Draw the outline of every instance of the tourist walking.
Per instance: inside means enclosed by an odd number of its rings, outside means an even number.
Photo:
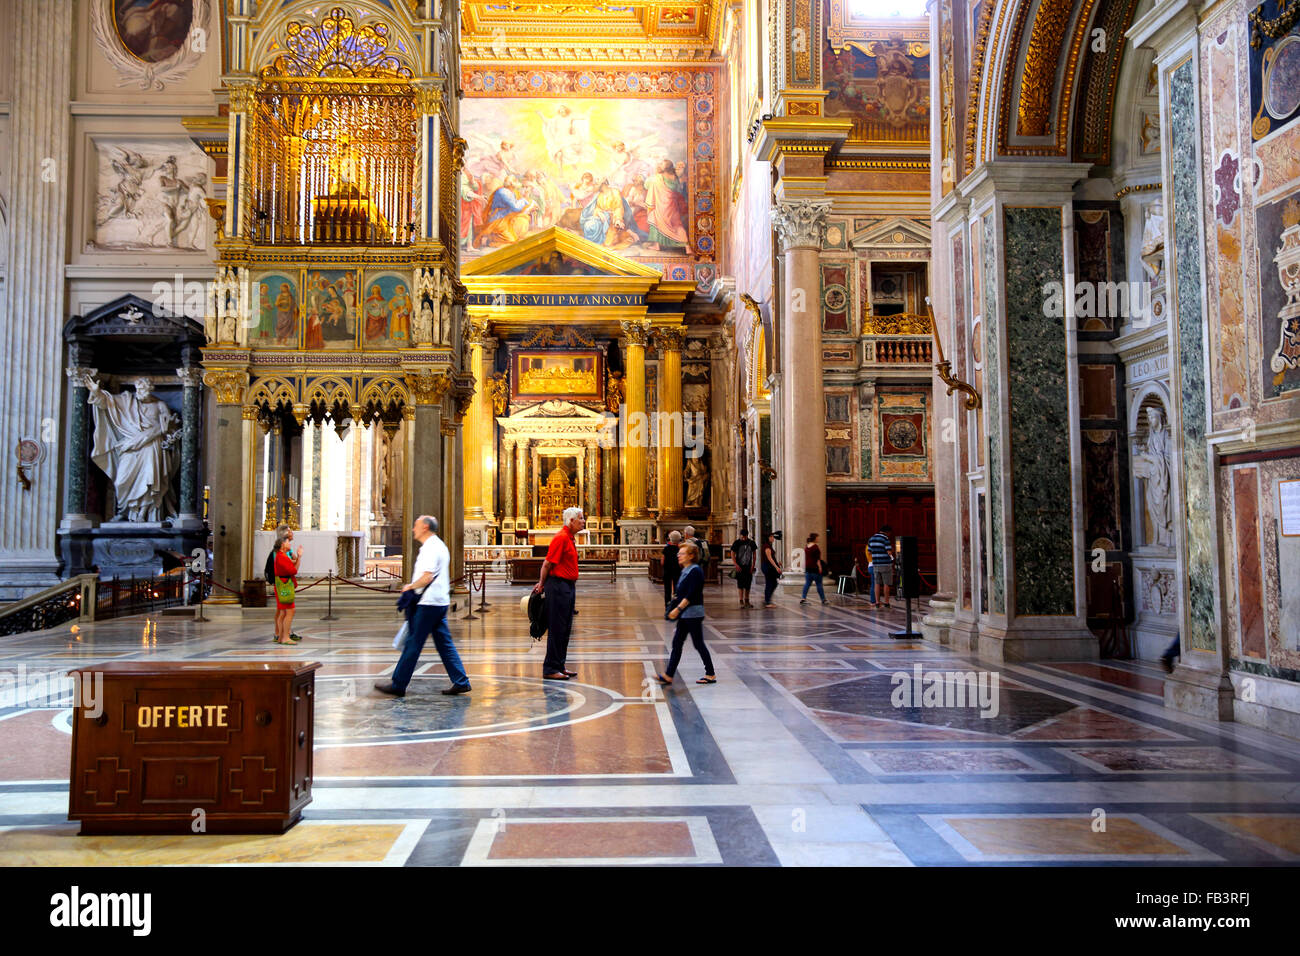
[[[749,592],[751,588],[757,550],[757,546],[749,537],[748,531],[742,528],[737,539],[731,547],[739,596],[739,608],[752,608]]]
[[[890,597],[894,568],[891,536],[892,532],[890,525],[885,524],[878,532],[871,536],[867,546],[871,556],[871,566],[875,587],[875,598],[884,600],[873,600],[873,609],[891,609]]]
[[[764,609],[771,609],[777,607],[771,600],[783,572],[775,552],[775,532],[769,532],[766,536],[766,542],[762,551],[761,568],[764,579]]]
[[[677,557],[682,534],[674,530],[669,534],[668,541],[662,550],[662,557],[664,600],[665,606],[672,599],[673,585],[679,568]]]
[[[287,539],[292,546],[293,532],[286,523],[282,523],[277,526],[275,539],[271,548],[268,553],[264,568],[264,576],[266,581],[274,590],[276,573],[275,569],[276,559],[281,547],[282,540]],[[290,546],[289,555],[294,561],[296,567],[300,567],[301,561],[301,548],[295,550]],[[301,641],[301,636],[291,631],[290,636],[294,642]],[[278,641],[278,629],[272,639]]]
[[[436,518],[426,515],[417,518],[412,529],[414,538],[420,545],[411,582],[402,587],[403,592],[414,591],[420,595],[417,603],[407,609],[408,631],[399,660],[390,682],[374,684],[381,693],[399,697],[404,696],[425,643],[432,634],[441,661],[452,685],[440,692],[449,696],[469,693],[472,688],[452,639],[447,620],[450,604],[450,552],[437,534],[438,524]]]
[[[819,533],[813,532],[808,535],[805,547],[805,578],[800,604],[806,604],[808,591],[811,585],[816,584],[817,591],[823,605],[827,605],[822,579],[825,567],[817,541]]]
[[[711,657],[703,639],[704,609],[703,605],[704,575],[699,563],[699,550],[694,542],[683,542],[679,552],[680,575],[677,581],[673,604],[667,610],[667,618],[676,622],[669,660],[664,672],[656,674],[655,678],[660,684],[671,685],[684,648],[685,640],[689,636],[704,665],[705,675],[695,682],[699,684],[712,684],[717,682]]]
[[[552,538],[533,594],[547,594],[548,615],[547,651],[543,664],[543,678],[550,680],[567,680],[577,676],[577,672],[565,669],[574,612],[576,582],[578,578],[578,560],[575,537],[585,526],[586,521],[582,508],[570,507],[563,512],[564,527]]]
[[[697,547],[699,553],[698,562],[706,573],[711,554],[707,542],[704,541],[702,537],[698,536],[693,526],[688,525],[684,530],[683,534],[685,540],[693,541]]]
[[[295,611],[295,603],[298,567],[300,563],[301,552],[296,556],[291,554],[289,535],[277,534],[276,550],[274,554],[274,581],[276,600],[275,633],[274,643],[286,645],[296,643],[296,639],[291,630],[291,624]]]

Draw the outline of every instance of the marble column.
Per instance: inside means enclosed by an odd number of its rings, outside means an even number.
[[[250,576],[252,560],[253,517],[261,511],[251,499],[256,484],[253,480],[256,446],[261,434],[256,421],[257,407],[242,405],[248,382],[248,374],[242,370],[216,369],[205,372],[203,380],[216,399],[215,453],[209,466],[210,512],[213,546],[213,580],[229,590],[214,588],[213,603],[238,603],[242,581]]]
[[[4,359],[1,449],[11,457],[22,440],[45,444],[45,461],[26,470],[31,486],[25,490],[15,475],[15,458],[6,457],[6,478],[0,485],[0,599],[15,599],[57,583],[59,564],[55,546],[59,506],[59,466],[58,423],[65,388],[62,375],[62,327],[65,317],[64,291],[69,193],[71,65],[74,47],[73,4],[30,0],[16,0],[8,5],[13,38],[11,97],[6,152],[11,181],[7,183],[7,294],[0,306],[0,353]]]
[[[646,447],[649,439],[648,426],[639,430],[641,438],[637,434],[636,422],[644,423],[646,410],[645,381],[645,349],[649,334],[648,326],[633,322],[622,322],[622,328],[626,342],[624,359],[625,371],[625,405],[628,428],[623,438],[623,518],[635,520],[648,518],[646,478]]]
[[[511,523],[514,519],[516,513],[515,506],[515,458],[517,442],[513,438],[505,437],[502,443],[505,471],[502,493],[502,508],[504,512],[504,520]]]
[[[450,577],[454,580],[461,577],[464,571],[465,530],[466,524],[464,513],[464,487],[462,482],[456,480],[463,472],[463,426],[453,419],[440,422],[444,439],[443,450],[443,513],[446,517],[446,524],[442,536],[450,552]],[[457,592],[468,590],[465,584],[456,587]]]
[[[176,370],[183,386],[182,411],[182,435],[179,514],[175,525],[183,529],[197,529],[202,527],[202,522],[198,492],[200,393],[203,370],[196,366],[186,366]]]
[[[827,215],[833,203],[826,200],[794,200],[777,203],[772,215],[784,259],[783,324],[780,335],[781,357],[781,463],[779,469],[784,491],[784,505],[780,520],[788,553],[803,546],[809,533],[818,532],[823,553],[829,545],[826,515],[826,463],[823,392],[819,254]]]
[[[682,353],[686,331],[684,327],[656,329],[655,337],[660,356],[658,381],[659,399],[658,417],[660,422],[658,457],[659,521],[676,521],[684,517],[683,462],[684,424],[682,420]]]
[[[614,481],[615,461],[616,452],[613,447],[602,448],[601,477],[601,506],[600,513],[603,518],[614,518],[615,514],[613,485]]]
[[[408,424],[405,469],[405,480],[408,505],[404,522],[404,573],[409,581],[416,547],[410,533],[415,518],[429,514],[438,519],[440,530],[448,528],[448,516],[443,507],[444,464],[442,427],[443,415],[442,403],[453,382],[448,374],[420,371],[407,374],[408,386],[414,401],[412,416]]]
[[[527,480],[528,472],[529,440],[520,438],[516,444],[515,477],[515,506],[517,519],[524,519],[531,528],[533,518]]]
[[[599,514],[599,493],[597,461],[600,452],[598,442],[593,439],[587,439],[585,443],[585,506],[586,515],[589,519]]]
[[[1127,34],[1135,45],[1155,50],[1154,63],[1159,75],[1163,205],[1165,216],[1164,270],[1167,286],[1171,388],[1170,430],[1177,445],[1174,460],[1175,533],[1181,654],[1174,674],[1164,683],[1165,706],[1211,720],[1234,720],[1234,689],[1230,679],[1231,651],[1226,640],[1222,528],[1216,484],[1218,453],[1209,440],[1213,417],[1209,406],[1211,347],[1206,331],[1217,327],[1205,314],[1206,248],[1204,211],[1212,187],[1203,180],[1205,161],[1200,97],[1206,96],[1198,37],[1198,5],[1185,0],[1165,0],[1134,22]]]
[[[1087,164],[1004,161],[982,164],[958,186],[981,224],[984,390],[989,586],[989,607],[979,626],[978,655],[991,660],[1095,659],[1099,643],[1086,627],[1082,478],[1084,468],[1079,421],[1078,364],[1073,298],[1065,295],[1063,309],[1052,309],[1049,290],[1073,274],[1074,244],[1066,241],[1074,184],[1087,175]]]
[[[968,464],[963,459],[974,417],[965,411],[963,393],[946,394],[948,388],[932,370],[932,413],[930,441],[933,451],[937,549],[937,591],[929,600],[929,613],[922,618],[921,633],[934,643],[949,643],[961,599],[963,574],[970,590],[970,541],[967,479]],[[965,281],[965,218],[969,204],[953,191],[936,206],[932,216],[935,240],[929,279],[936,331],[955,376],[970,383],[972,376],[966,364],[965,330],[969,327]],[[974,608],[957,628],[956,640],[962,650],[970,650],[975,630]]]
[[[69,530],[90,527],[94,524],[86,513],[86,486],[89,461],[89,431],[88,382],[98,374],[96,369],[83,366],[74,366],[67,369],[67,375],[71,383],[69,391],[69,433],[67,463],[67,485],[65,511],[62,527]]]

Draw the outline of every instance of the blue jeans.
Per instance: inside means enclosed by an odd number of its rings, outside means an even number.
[[[806,599],[810,586],[815,582],[817,591],[822,601],[826,601],[823,585],[822,576],[819,572],[805,571],[805,579],[801,599]]]
[[[469,687],[470,683],[453,642],[446,618],[449,606],[431,605],[416,605],[408,617],[408,635],[404,643],[402,653],[393,675],[392,682],[396,689],[404,691],[409,683],[419,657],[428,638],[431,634],[442,663],[454,686]]]

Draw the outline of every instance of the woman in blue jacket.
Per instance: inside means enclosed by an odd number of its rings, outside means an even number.
[[[667,614],[668,619],[677,621],[669,662],[664,672],[655,676],[659,684],[670,685],[681,657],[686,637],[689,635],[704,664],[706,674],[696,682],[700,684],[714,684],[716,680],[712,660],[703,639],[704,608],[703,604],[704,574],[698,562],[700,549],[693,541],[683,540],[680,546],[678,558],[682,571],[676,585],[676,592]]]

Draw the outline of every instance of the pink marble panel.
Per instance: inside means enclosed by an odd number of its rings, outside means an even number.
[[[1233,470],[1233,504],[1235,520],[1237,572],[1241,650],[1244,657],[1266,658],[1265,625],[1262,597],[1263,573],[1259,540],[1258,468],[1251,466]]]

